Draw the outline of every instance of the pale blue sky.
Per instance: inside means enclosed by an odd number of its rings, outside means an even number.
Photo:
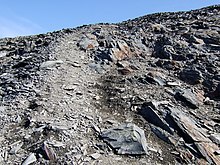
[[[120,22],[125,20],[134,18],[148,14],[159,12],[172,11],[183,11],[195,9],[212,5],[216,4],[220,4],[220,0],[61,0],[1,0],[0,7],[0,37],[12,37],[20,35],[26,35],[44,33],[62,29],[65,28],[71,28],[86,24],[91,24],[104,22],[113,23]]]

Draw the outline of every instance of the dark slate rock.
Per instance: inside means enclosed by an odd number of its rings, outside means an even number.
[[[183,69],[181,73],[180,71],[180,78],[184,81],[190,84],[194,85],[202,82],[203,78],[202,74],[199,70],[190,68],[185,68],[187,69]]]
[[[215,93],[215,97],[220,98],[220,83],[219,83],[216,88]]]
[[[211,141],[204,132],[204,131],[199,128],[196,124],[196,122],[187,115],[183,113],[177,109],[170,108],[171,113],[170,114],[176,124],[179,128],[178,132],[181,132],[185,141],[187,142],[194,143],[196,147],[196,150],[206,159],[209,164],[219,164],[220,160],[220,158],[214,154],[214,151],[218,150],[218,146],[213,143],[211,143]]]
[[[137,155],[147,154],[147,144],[144,132],[143,130],[134,124],[130,123],[125,123],[127,124],[123,124],[118,127],[110,129],[105,131],[101,134],[101,138],[115,150],[117,154]]]
[[[187,89],[183,90],[177,91],[174,97],[178,100],[182,101],[183,102],[188,106],[189,106],[189,107],[194,109],[199,108],[200,103],[198,99],[197,98],[196,94],[190,89]]]
[[[156,111],[156,104],[155,104],[151,102],[147,102],[145,103],[144,103],[139,111],[140,114],[149,122],[165,130],[171,134],[173,134],[173,132],[170,128],[169,126],[164,119],[160,117]]]
[[[167,132],[162,129],[161,129],[158,127],[152,127],[151,129],[154,134],[159,138],[164,141],[168,143],[171,143],[169,139],[169,136]]]

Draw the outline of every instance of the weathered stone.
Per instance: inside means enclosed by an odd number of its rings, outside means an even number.
[[[218,146],[213,143],[212,143],[210,139],[206,137],[205,133],[200,129],[196,126],[196,122],[194,121],[178,110],[176,109],[170,108],[171,113],[170,114],[172,118],[178,127],[180,132],[185,136],[183,138],[187,141],[192,142],[196,145],[197,149],[201,154],[210,164],[214,163],[215,164],[219,164],[220,162],[220,158],[215,155],[214,152],[219,149]]]
[[[93,49],[99,45],[97,41],[94,39],[90,39],[85,37],[85,38],[82,39],[78,44],[81,49],[86,50]]]
[[[180,73],[180,78],[184,81],[188,83],[193,85],[196,84],[201,83],[203,81],[203,77],[201,72],[200,71],[196,69],[186,68],[187,69],[183,69]]]
[[[52,148],[49,147],[46,143],[45,141],[42,146],[42,149],[44,153],[45,158],[49,160],[56,160],[56,155]]]
[[[149,73],[142,76],[138,78],[138,82],[145,84],[151,84],[163,86],[167,83],[166,82],[162,74],[161,74],[157,72],[149,72]]]
[[[186,90],[181,90],[176,92],[175,97],[178,100],[180,100],[188,105],[189,107],[194,109],[199,108],[200,103],[201,104],[198,99],[195,93],[191,91],[193,90],[189,89],[184,89]]]
[[[8,54],[5,52],[0,52],[0,58],[2,58],[6,56]]]
[[[169,139],[170,134],[162,129],[161,129],[158,127],[152,127],[151,129],[154,134],[159,138],[167,143],[171,143]]]
[[[25,160],[22,164],[23,165],[28,165],[33,163],[37,161],[37,159],[34,153],[31,153]]]
[[[145,136],[144,131],[137,126],[131,123],[126,123],[128,124],[123,124],[118,127],[114,128],[104,131],[101,135],[102,139],[107,143],[115,150],[117,154],[139,155],[140,155],[148,153],[147,152],[147,144]]]
[[[20,150],[23,144],[24,143],[19,141],[14,144],[12,144],[12,147],[10,151],[8,152],[11,154],[15,154],[19,151],[17,150]]]
[[[156,111],[157,111],[156,107],[157,108],[155,104],[151,102],[145,102],[142,106],[139,112],[147,121],[165,130],[171,134],[173,134],[173,132],[170,128],[169,126],[164,119],[161,118]]]
[[[42,63],[40,67],[42,69],[50,68],[56,66],[57,64],[61,64],[64,62],[61,60],[57,60],[55,61],[47,61]]]
[[[94,154],[89,155],[94,159],[96,160],[97,159],[102,155],[98,153],[94,153]]]
[[[166,32],[166,27],[161,24],[152,24],[151,27],[152,28],[154,32],[158,33],[162,33]]]
[[[215,143],[219,145],[220,145],[220,133],[214,133],[216,134],[211,134],[210,137],[211,140]]]
[[[133,70],[132,69],[127,67],[127,68],[118,69],[118,72],[123,75],[127,75],[131,74]]]
[[[203,40],[198,38],[194,36],[191,36],[190,41],[197,44],[205,44]]]
[[[126,42],[122,41],[118,41],[116,47],[110,48],[110,52],[109,52],[112,56],[112,61],[116,61],[118,60],[120,61],[127,58],[131,56],[131,52],[129,47],[128,46]]]

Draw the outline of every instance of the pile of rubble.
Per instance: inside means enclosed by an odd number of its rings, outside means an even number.
[[[187,12],[167,13],[160,13],[149,15],[117,24],[101,24],[84,26],[73,29],[66,29],[55,32],[33,36],[0,39],[0,160],[1,164],[114,164],[220,164],[220,34],[220,6],[218,5]]]

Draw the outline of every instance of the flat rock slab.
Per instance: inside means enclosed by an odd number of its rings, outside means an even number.
[[[181,101],[185,103],[186,103],[187,106],[193,109],[199,108],[200,103],[199,100],[194,92],[190,89],[184,89],[186,90],[181,90],[177,92],[176,91],[175,97],[176,99]]]
[[[54,61],[47,61],[42,63],[40,67],[41,69],[45,69],[53,67],[58,64],[62,64],[64,62],[61,60],[56,60]]]
[[[196,145],[197,149],[201,154],[207,161],[210,164],[220,164],[220,159],[219,157],[215,155],[215,152],[219,150],[219,147],[210,140],[205,133],[201,131],[201,130],[192,119],[184,114],[180,111],[176,109],[169,109],[171,110],[171,114],[170,114],[176,124],[179,128],[183,134],[185,134],[183,138],[185,139],[190,138],[192,142]]]
[[[157,111],[157,107],[156,103],[152,102],[145,102],[142,106],[139,112],[147,121],[165,130],[171,134],[173,134],[173,132],[170,128],[168,124],[163,120],[164,119],[160,117],[156,111]]]
[[[125,123],[127,124],[123,124],[115,128],[110,129],[105,131],[101,134],[102,139],[108,144],[115,150],[117,154],[136,155],[142,155],[147,153],[147,144],[145,135],[143,130],[134,124],[130,123]]]

